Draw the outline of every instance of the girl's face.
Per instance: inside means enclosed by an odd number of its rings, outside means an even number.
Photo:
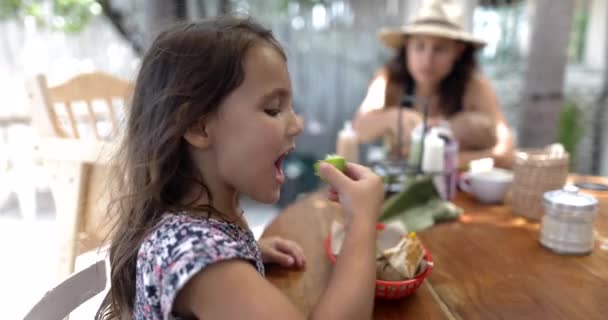
[[[460,56],[464,49],[464,45],[457,41],[445,38],[421,35],[408,36],[406,49],[407,51],[407,59],[406,63],[407,67],[417,84],[428,86],[437,86],[451,71],[455,62]]]
[[[302,119],[295,114],[292,108],[290,76],[285,60],[271,45],[255,45],[248,50],[243,63],[244,75],[244,82],[224,100],[217,115],[204,123],[210,142],[205,159],[214,163],[215,172],[203,172],[203,178],[213,177],[217,181],[208,183],[223,188],[219,192],[232,192],[245,195],[260,202],[271,203],[279,200],[280,188],[285,179],[282,167],[282,161],[287,153],[295,147],[294,138],[302,131],[303,125]],[[203,166],[209,171],[209,166]]]

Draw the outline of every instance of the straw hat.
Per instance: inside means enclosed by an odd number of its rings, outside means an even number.
[[[400,27],[388,28],[382,28],[379,32],[379,37],[382,42],[389,47],[397,49],[403,45],[404,36],[409,35],[429,35],[442,37],[461,41],[472,44],[476,48],[482,48],[486,43],[482,40],[476,38],[464,29],[464,19],[462,11],[458,5],[449,0],[425,0],[419,9],[413,17],[410,23]]]

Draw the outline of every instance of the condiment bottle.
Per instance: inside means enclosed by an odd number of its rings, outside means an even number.
[[[338,134],[336,145],[336,153],[341,156],[345,158],[347,162],[359,163],[359,149],[357,136],[355,131],[353,130],[351,121],[346,121],[342,130]]]
[[[439,136],[436,130],[430,130],[424,139],[422,162],[422,171],[426,173],[433,173],[442,172],[444,169],[444,142]]]
[[[412,167],[417,167],[420,163],[421,159],[420,158],[420,154],[422,145],[421,140],[422,142],[422,132],[423,126],[419,125],[412,130],[411,137],[411,146],[409,152],[407,164]]]

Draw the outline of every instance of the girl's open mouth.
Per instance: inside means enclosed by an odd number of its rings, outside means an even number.
[[[279,184],[283,184],[285,180],[285,177],[282,166],[282,163],[286,155],[287,154],[282,154],[275,162],[275,177],[277,181]]]

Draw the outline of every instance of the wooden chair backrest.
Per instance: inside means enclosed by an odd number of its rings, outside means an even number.
[[[45,75],[38,75],[28,86],[32,109],[32,121],[40,136],[49,136],[80,139],[89,136],[97,140],[112,140],[119,129],[119,120],[129,100],[132,87],[131,82],[100,72],[78,75],[64,83],[53,87],[49,87]]]
[[[105,187],[112,168],[107,162],[118,142],[115,138],[120,129],[120,120],[129,102],[132,86],[129,82],[104,73],[96,72],[76,76],[66,82],[49,88],[45,75],[39,75],[29,80],[27,86],[31,109],[31,123],[38,136],[38,142],[35,148],[49,174],[49,181],[56,207],[60,247],[58,273],[62,278],[72,273],[75,265],[75,260],[79,253],[92,249],[99,245],[108,233],[112,221],[107,220],[106,212],[109,196]]]

